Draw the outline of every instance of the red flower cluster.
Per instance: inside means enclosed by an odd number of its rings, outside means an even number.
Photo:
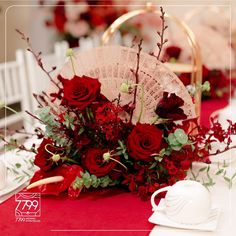
[[[230,79],[226,77],[226,75],[220,70],[210,70],[205,66],[203,65],[202,69],[203,73],[202,76],[203,83],[207,81],[209,81],[210,85],[211,88],[209,92],[203,92],[203,97],[206,98],[223,98],[223,97],[227,98],[230,94]],[[187,73],[183,73],[179,75],[179,77],[184,84],[185,85],[186,85],[190,84],[191,74]]]
[[[117,140],[121,138],[123,123],[121,119],[119,118],[118,113],[122,111],[120,108],[109,102],[105,102],[103,105],[96,110],[95,117],[97,125],[98,131],[99,129],[101,133],[105,134],[107,140]]]
[[[184,101],[175,94],[164,92],[162,98],[157,105],[155,111],[158,117],[165,120],[160,124],[146,124],[138,123],[134,125],[127,118],[128,114],[119,103],[119,99],[111,102],[100,91],[101,84],[97,79],[84,76],[80,77],[74,76],[70,81],[59,76],[58,78],[62,86],[57,94],[52,94],[52,100],[59,99],[60,108],[58,114],[52,107],[52,114],[48,114],[45,118],[46,132],[35,159],[35,163],[40,169],[34,176],[31,182],[54,176],[63,176],[64,180],[57,183],[44,184],[32,190],[47,194],[57,195],[62,192],[67,191],[70,198],[78,197],[82,189],[90,188],[105,187],[118,184],[127,186],[128,190],[137,192],[141,198],[145,198],[159,188],[170,185],[186,177],[186,173],[193,161],[203,161],[208,162],[208,156],[211,141],[211,137],[220,141],[229,140],[230,130],[225,132],[217,122],[212,129],[210,136],[206,140],[206,134],[209,130],[199,127],[196,119],[187,120],[182,108]],[[197,130],[197,135],[192,134],[191,129]],[[231,132],[235,130],[235,125],[231,124]],[[42,112],[45,117],[44,107]]]

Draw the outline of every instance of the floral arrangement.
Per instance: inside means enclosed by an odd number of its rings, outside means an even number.
[[[32,52],[40,67],[48,76],[57,91],[49,94],[45,92],[40,95],[34,95],[39,105],[39,109],[35,115],[28,112],[31,116],[45,126],[45,129],[35,128],[35,135],[42,140],[38,148],[34,144],[29,150],[23,145],[18,145],[16,141],[10,142],[3,138],[7,146],[16,146],[18,149],[35,153],[34,164],[39,167],[31,180],[28,190],[48,195],[57,195],[67,191],[69,198],[77,198],[82,190],[97,188],[105,188],[109,186],[123,186],[132,192],[136,192],[143,199],[158,189],[173,184],[177,181],[184,179],[193,162],[197,161],[210,163],[209,155],[215,155],[236,147],[230,146],[231,140],[230,136],[236,133],[236,124],[229,121],[229,126],[227,130],[223,130],[220,124],[212,118],[212,128],[201,127],[198,123],[198,118],[189,119],[183,109],[185,101],[174,93],[163,92],[162,97],[154,108],[157,117],[148,123],[140,123],[140,117],[144,115],[141,108],[139,119],[133,123],[133,115],[136,105],[137,88],[139,84],[139,66],[142,47],[142,39],[137,46],[137,58],[136,69],[133,73],[135,84],[121,83],[120,92],[132,94],[134,100],[130,104],[120,105],[120,95],[115,99],[111,101],[101,92],[101,84],[98,78],[93,78],[86,76],[78,76],[75,71],[72,79],[64,78],[60,75],[55,79],[50,76],[50,72],[45,69],[39,53],[33,51],[28,38],[21,32],[16,30],[28,44],[28,50]],[[164,18],[164,12],[161,7],[162,30],[159,34],[161,41],[158,45],[160,50],[165,42],[163,35],[166,28]],[[217,141],[225,144],[224,150],[218,150],[214,153],[210,152],[212,147],[212,143]],[[73,51],[69,50],[67,54],[71,59]],[[72,67],[74,68],[73,60],[71,60]],[[157,57],[159,61],[160,52]]]
[[[225,71],[214,69],[209,69],[204,65],[203,64],[202,70],[202,74],[203,84],[209,84],[210,88],[203,91],[202,95],[203,99],[216,98],[228,98],[230,95],[232,91],[230,91],[230,84],[231,80],[229,79]],[[165,49],[164,57],[164,60],[166,60],[171,62],[175,62],[179,60],[182,50],[180,47],[173,45],[169,46]],[[191,74],[189,73],[182,73],[178,75],[181,80],[184,84],[186,86],[190,85]],[[231,86],[232,90],[233,90],[235,86]]]
[[[120,3],[117,1],[111,0],[107,1],[99,0],[94,1],[86,0],[81,1],[75,0],[69,1],[58,1],[55,6],[52,10],[52,17],[46,21],[46,25],[55,29],[63,39],[69,42],[70,47],[77,47],[79,42],[78,38],[85,37],[101,33],[120,16],[128,11],[127,6],[120,6]],[[127,33],[135,35],[139,34],[139,25],[133,23],[131,24],[126,24],[120,28],[120,33],[123,35]],[[117,3],[119,6],[116,6]]]

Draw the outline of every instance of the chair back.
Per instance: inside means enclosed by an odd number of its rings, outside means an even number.
[[[42,91],[48,92],[53,89],[52,84],[49,79],[45,72],[42,71],[37,62],[33,56],[31,52],[27,51],[25,53],[26,58],[27,72],[29,84],[29,96],[31,103],[31,112],[33,112],[38,109],[37,108],[37,101],[33,98],[33,93],[37,94],[41,94]],[[65,62],[66,60],[66,52],[68,48],[68,46],[67,42],[63,41],[59,42],[54,45],[54,51],[52,54],[44,55],[41,56],[43,65],[46,70],[49,71],[53,68],[52,67],[56,66],[56,70],[52,71],[50,74],[52,78],[56,77],[60,70],[60,69]]]
[[[24,110],[30,110],[30,104],[28,94],[28,83],[26,77],[24,54],[22,50],[16,50],[16,59],[17,60],[3,63],[0,64],[0,101],[8,107],[12,108],[14,110],[18,109],[17,113],[12,112],[7,109],[3,109],[5,108],[0,109],[1,114],[0,119],[0,128],[9,127],[7,126],[13,125],[22,121],[24,126],[27,129],[30,125],[30,120]]]

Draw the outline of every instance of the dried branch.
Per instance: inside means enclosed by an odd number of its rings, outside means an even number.
[[[154,55],[154,53],[150,53],[150,55],[154,56],[157,60],[160,60],[160,57],[164,44],[168,42],[168,40],[166,39],[164,39],[164,34],[166,30],[168,27],[169,26],[165,25],[165,13],[162,7],[160,7],[161,15],[160,17],[162,22],[161,29],[161,31],[157,31],[157,33],[160,38],[160,42],[157,43],[157,44],[159,51],[157,56]]]
[[[138,85],[139,83],[139,74],[140,60],[140,56],[142,48],[143,39],[140,39],[140,41],[138,45],[137,60],[136,68],[135,73],[132,69],[131,71],[134,73],[135,79],[135,84]],[[130,122],[132,122],[132,120],[134,109],[136,104],[137,90],[138,89],[137,86],[135,86],[134,91],[134,97],[132,105],[132,107],[130,115]]]
[[[40,95],[33,93],[33,96],[37,102],[39,106],[39,107],[43,107],[43,106],[39,100],[38,96]]]
[[[18,145],[17,142],[11,142],[7,141],[4,137],[1,137],[2,140],[5,144],[5,146],[18,149],[24,151],[34,153],[36,154],[37,153],[35,149],[31,148],[32,149],[28,149],[23,145]]]
[[[132,40],[131,48],[134,48],[135,47],[135,43],[137,39],[137,36],[135,35]]]
[[[32,53],[32,54],[37,62],[38,65],[42,70],[48,77],[53,84],[59,89],[60,89],[59,85],[56,83],[50,74],[51,73],[55,70],[56,70],[56,67],[55,66],[50,69],[52,70],[47,71],[44,66],[42,62],[42,58],[41,57],[42,53],[40,52],[36,53],[32,48],[32,45],[31,45],[29,37],[26,37],[25,34],[20,31],[21,30],[15,29],[17,33],[19,33],[21,36],[22,40],[24,40],[27,44],[27,48],[28,46],[27,50]]]
[[[44,124],[44,121],[43,121],[36,116],[31,113],[27,111],[24,111],[28,114],[33,118],[39,121],[41,121],[39,122]]]

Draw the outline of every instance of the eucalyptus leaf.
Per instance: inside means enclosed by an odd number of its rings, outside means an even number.
[[[180,144],[173,133],[172,133],[168,135],[168,141],[171,146],[176,146]]]
[[[182,144],[186,144],[188,141],[188,137],[184,131],[183,129],[176,129],[174,133],[174,135],[178,142]]]

